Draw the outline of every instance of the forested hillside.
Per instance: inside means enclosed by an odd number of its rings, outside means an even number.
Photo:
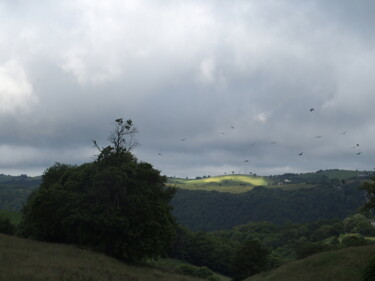
[[[344,218],[356,212],[358,208],[365,203],[363,193],[363,191],[359,190],[360,182],[354,181],[354,182],[337,185],[331,184],[323,184],[310,188],[286,190],[274,188],[256,187],[252,190],[245,193],[237,194],[224,193],[213,191],[194,191],[183,189],[179,189],[172,201],[174,208],[174,214],[180,224],[184,225],[193,230],[201,230],[210,231],[224,229],[228,229],[238,225],[256,221],[267,221],[275,223],[296,222],[294,223],[311,222],[319,219],[330,218]]]
[[[32,191],[38,187],[41,182],[41,177],[29,177],[25,175],[16,176],[12,176],[0,174],[0,209],[8,210],[13,211],[19,211],[22,207],[25,202]]]

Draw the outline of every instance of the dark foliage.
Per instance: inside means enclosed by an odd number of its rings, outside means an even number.
[[[11,235],[13,235],[15,233],[16,227],[11,223],[9,218],[5,217],[0,217],[0,233]]]
[[[177,228],[177,235],[168,254],[171,257],[186,261],[197,266],[206,266],[215,271],[227,275],[232,275],[232,272],[230,268],[230,263],[239,243],[233,242],[223,238],[216,237],[208,233],[204,232],[193,233],[186,229],[181,227]]]
[[[22,235],[46,241],[72,243],[89,247],[123,260],[132,261],[138,261],[147,258],[155,258],[165,254],[175,233],[175,222],[171,212],[171,207],[169,203],[175,192],[174,188],[165,186],[166,179],[148,163],[140,162],[129,151],[129,142],[124,142],[119,135],[112,145],[101,149],[96,161],[77,166],[56,163],[44,173],[40,188],[31,195],[23,210],[23,220],[20,227]],[[131,123],[124,123],[118,118],[115,132],[123,134],[132,130]],[[117,130],[119,126],[126,126],[125,131]]]
[[[268,258],[269,252],[265,247],[260,241],[251,239],[244,242],[243,244],[236,253],[231,264],[232,270],[234,276],[233,280],[241,280],[267,269],[268,265]]]
[[[288,191],[277,189],[271,189],[260,187],[256,187],[251,191],[241,194],[234,194],[215,192],[185,190],[181,189],[178,190],[172,202],[174,206],[174,213],[179,223],[186,226],[195,231],[200,230],[211,231],[223,229],[229,229],[235,226],[256,221],[267,221],[279,224],[289,222],[304,223],[326,218],[344,218],[356,212],[358,208],[362,205],[364,201],[362,192],[358,188],[360,183],[352,183],[338,188],[331,186],[321,186],[313,188],[293,190]]]
[[[358,234],[359,235],[354,235],[346,236],[346,237],[342,239],[341,244],[345,247],[349,247],[362,246],[367,244],[367,242],[364,237]]]
[[[375,209],[375,176],[372,180],[372,181],[365,182],[361,187],[361,189],[365,191],[366,199],[366,203],[362,208],[362,210],[366,211]]]
[[[365,268],[362,275],[362,281],[374,281],[375,279],[375,256],[373,256],[368,263]]]

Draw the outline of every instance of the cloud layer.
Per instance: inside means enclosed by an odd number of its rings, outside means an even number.
[[[328,168],[373,169],[375,127],[374,94],[375,52],[373,11],[375,6],[371,1],[295,1],[218,1],[126,1],[112,0],[101,3],[89,1],[45,1],[37,6],[29,1],[17,0],[0,2],[1,43],[0,48],[0,172],[39,174],[55,162],[78,163],[90,161],[95,153],[91,145],[92,138],[104,143],[116,118],[131,118],[138,128],[141,146],[134,151],[139,159],[150,162],[164,174],[188,177],[233,172],[266,174],[309,171]]]

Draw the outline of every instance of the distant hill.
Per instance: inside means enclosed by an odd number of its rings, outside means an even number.
[[[251,190],[242,193],[236,192],[224,192],[197,190],[190,188],[179,188],[172,201],[174,208],[174,213],[179,223],[195,231],[199,230],[210,231],[233,228],[234,226],[251,222],[268,221],[279,224],[289,222],[302,223],[315,221],[319,219],[344,218],[353,214],[365,203],[363,191],[359,189],[364,179],[356,177],[341,181],[335,178],[333,179],[317,177],[308,183],[304,182],[293,184],[293,180],[302,180],[296,177],[290,180],[286,184],[251,187]],[[239,190],[242,186],[230,187]]]
[[[262,186],[268,188],[276,188],[286,190],[290,190],[310,188],[324,184],[332,184],[341,185],[346,182],[349,183],[354,181],[361,182],[371,179],[375,174],[373,171],[362,171],[346,170],[332,169],[330,170],[320,170],[316,172],[295,174],[296,173],[288,173],[280,175],[270,176],[262,176],[238,174],[213,176],[197,177],[196,179],[168,178],[168,183],[180,189],[213,191],[234,193],[235,194],[247,192],[251,190],[256,186]]]
[[[15,211],[19,211],[27,199],[31,192],[39,186],[41,182],[41,176],[35,177],[28,177],[27,175],[13,176],[5,175],[0,173],[0,209]]]
[[[371,257],[375,255],[375,245],[370,246],[354,247],[334,251],[326,252],[314,255],[301,260],[294,261],[283,265],[277,269],[259,274],[255,276],[245,279],[247,281],[316,281],[361,281],[361,275],[364,268],[365,268]]]
[[[261,186],[268,185],[267,179],[264,177],[260,177],[248,175],[242,175],[236,174],[234,175],[225,175],[192,179],[172,178],[168,178],[168,183],[177,187],[178,188],[193,190],[200,190],[213,191],[213,190],[221,192],[240,193],[246,192],[253,189],[253,187],[257,186]]]
[[[75,280],[105,281],[109,280],[116,281],[143,281],[166,280],[187,281],[202,280],[159,270],[149,267],[139,267],[127,265],[107,256],[67,245],[47,243],[28,240],[0,234],[0,259],[1,261],[0,280],[10,280],[15,281],[32,280],[55,281]]]

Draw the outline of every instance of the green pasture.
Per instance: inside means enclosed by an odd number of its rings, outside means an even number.
[[[256,186],[264,186],[268,185],[268,181],[263,177],[256,177],[249,175],[221,175],[223,176],[205,177],[207,178],[195,179],[169,178],[168,183],[179,188],[193,190],[199,190],[214,191],[236,193],[242,193],[251,190]]]

